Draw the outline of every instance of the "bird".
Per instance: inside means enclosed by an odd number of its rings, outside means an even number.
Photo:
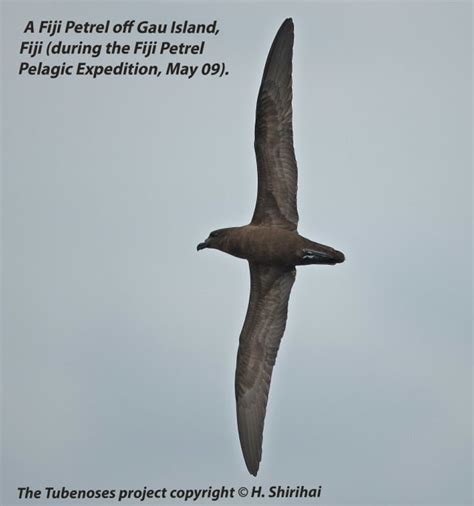
[[[257,164],[258,184],[256,204],[251,221],[248,225],[213,230],[206,240],[197,245],[197,251],[209,248],[218,250],[248,261],[250,274],[250,293],[247,311],[239,340],[235,378],[235,390],[238,432],[243,456],[249,473],[256,477],[261,461],[264,423],[271,379],[280,343],[285,330],[290,293],[296,277],[296,266],[319,264],[335,265],[344,262],[345,257],[343,253],[331,247],[310,240],[298,234],[297,187],[297,166],[293,143],[292,110],[292,62],[294,38],[294,26],[292,18],[287,18],[280,27],[275,37],[267,58],[257,99],[254,144]]]

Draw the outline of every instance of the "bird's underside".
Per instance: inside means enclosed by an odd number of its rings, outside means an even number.
[[[297,168],[293,145],[292,118],[292,57],[294,34],[292,19],[286,19],[275,37],[266,62],[257,101],[255,133],[255,147],[258,176],[258,189],[256,205],[251,223],[247,226],[216,230],[206,240],[198,245],[198,249],[214,248],[248,260],[251,284],[249,303],[239,342],[235,382],[238,430],[242,450],[248,470],[253,475],[257,474],[261,458],[264,421],[272,373],[280,343],[286,325],[289,297],[296,275],[295,265],[320,264],[335,264],[344,261],[344,255],[334,249],[309,240],[298,234],[297,189]]]

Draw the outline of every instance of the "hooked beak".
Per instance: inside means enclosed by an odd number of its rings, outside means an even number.
[[[203,249],[208,248],[208,244],[207,240],[203,242],[198,244],[197,247],[197,251],[199,251]]]

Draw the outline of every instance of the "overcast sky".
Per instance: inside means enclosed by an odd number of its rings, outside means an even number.
[[[3,4],[2,78],[3,234],[3,504],[17,504],[16,487],[137,488],[279,485],[322,486],[321,504],[471,504],[471,433],[471,6],[470,2],[343,2],[262,3],[12,2]],[[248,302],[249,281],[247,263],[215,251],[196,252],[196,246],[212,229],[249,223],[256,197],[256,169],[253,148],[255,103],[265,59],[278,26],[289,15],[294,18],[294,134],[299,173],[300,234],[345,252],[344,265],[300,267],[290,300],[288,324],[274,372],[265,427],[262,464],[257,479],[248,474],[241,454],[236,427],[233,382],[238,339]],[[58,78],[17,76],[25,22],[44,19],[123,20],[218,22],[218,36],[173,37],[177,41],[207,41],[206,55],[175,58],[183,63],[226,62],[228,77],[159,77]],[[118,35],[118,41],[134,43],[136,36]],[[97,64],[125,60],[99,57]],[[93,41],[109,41],[113,36],[96,36]]]

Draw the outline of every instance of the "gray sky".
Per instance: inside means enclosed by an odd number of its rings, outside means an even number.
[[[299,485],[323,487],[322,504],[470,504],[471,492],[471,101],[471,6],[469,2],[173,3],[20,2],[3,4],[3,196],[3,504],[15,504],[15,487],[128,488]],[[253,139],[255,102],[265,59],[278,26],[290,15],[295,23],[294,74],[294,133],[299,172],[300,234],[344,251],[347,261],[343,265],[300,267],[290,302],[288,324],[274,372],[265,428],[262,466],[256,480],[248,474],[240,452],[235,417],[233,383],[238,337],[247,306],[249,285],[247,263],[214,251],[195,252],[195,247],[212,229],[249,222],[257,192]],[[126,19],[218,21],[221,34],[209,40],[205,58],[181,57],[182,62],[225,61],[230,73],[227,78],[150,78],[58,79],[17,77],[18,50],[26,20],[51,18],[122,21]]]

